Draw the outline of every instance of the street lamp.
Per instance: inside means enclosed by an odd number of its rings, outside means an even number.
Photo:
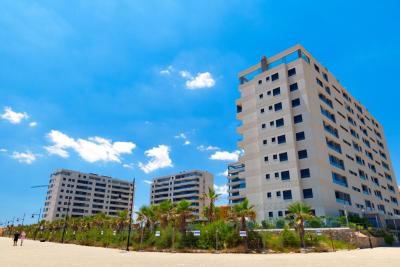
[[[67,210],[64,222],[62,237],[62,238],[61,242],[64,243],[65,234],[66,230],[68,217],[70,205],[71,203],[71,196],[67,196],[68,198],[68,203]]]
[[[36,216],[38,217],[38,221],[37,223],[38,225],[36,231],[35,230],[34,240],[36,240],[37,234],[40,228],[40,221],[42,209],[40,207],[39,213],[33,213],[31,218],[34,218]]]
[[[133,178],[133,185],[131,197],[130,207],[129,220],[128,233],[128,237],[127,242],[126,251],[129,251],[130,239],[131,232],[132,228],[132,224],[133,206],[134,199],[135,183],[135,178]]]

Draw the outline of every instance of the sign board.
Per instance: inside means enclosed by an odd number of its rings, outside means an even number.
[[[194,236],[200,236],[200,230],[194,230],[193,232]]]
[[[155,234],[156,237],[160,237],[160,231],[156,231]]]
[[[321,230],[316,230],[316,233],[317,235],[321,235],[321,233],[322,235]]]
[[[240,231],[239,233],[240,237],[246,237],[247,236],[247,232],[245,231]]]

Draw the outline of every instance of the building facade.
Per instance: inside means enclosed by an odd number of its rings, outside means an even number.
[[[103,213],[112,216],[117,216],[119,211],[127,210],[131,213],[131,203],[133,208],[134,194],[134,183],[106,176],[63,169],[60,169],[51,174],[48,189],[44,206],[43,218],[47,221],[51,221],[65,217],[68,210],[68,215],[74,217],[80,217],[92,215],[99,213]]]
[[[245,182],[244,172],[245,166],[243,163],[239,162],[235,162],[228,165],[228,197],[229,205],[234,205],[239,203],[244,200],[245,196],[246,180]]]
[[[237,118],[242,122],[236,131],[244,137],[237,145],[245,151],[240,160],[245,166],[244,174],[246,187],[243,193],[256,208],[258,220],[273,219],[285,216],[287,206],[294,201],[303,201],[310,204],[317,216],[326,215],[335,216],[346,213],[374,218],[377,224],[384,224],[386,220],[398,218],[400,214],[397,184],[384,135],[382,125],[369,113],[367,109],[348,92],[331,73],[299,44],[270,58],[263,57],[259,63],[239,74],[241,98],[236,101],[237,109]]]
[[[205,206],[209,205],[208,199],[204,198],[204,194],[207,193],[209,188],[213,188],[214,178],[212,174],[205,171],[193,170],[191,171],[186,171],[175,174],[154,178],[151,185],[151,204],[159,204],[166,200],[171,200],[173,204],[183,200],[189,201],[192,203],[191,207],[193,210],[193,215],[197,218],[203,218],[203,210]]]

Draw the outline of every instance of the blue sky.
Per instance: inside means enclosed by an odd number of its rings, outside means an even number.
[[[127,179],[137,178],[136,208],[149,202],[149,186],[146,182],[153,177],[196,168],[207,170],[215,174],[215,182],[221,192],[226,179],[222,174],[229,162],[237,157],[236,135],[235,101],[239,96],[237,78],[238,72],[258,62],[263,55],[270,56],[296,44],[300,43],[334,74],[349,91],[383,124],[396,174],[400,171],[399,125],[398,112],[399,87],[397,82],[400,40],[399,4],[395,1],[385,1],[384,5],[375,1],[335,1],[318,5],[313,1],[228,1],[158,1],[35,1],[3,0],[0,5],[0,221],[36,212],[43,205],[46,189],[29,186],[47,184],[50,173],[57,168],[67,168]]]

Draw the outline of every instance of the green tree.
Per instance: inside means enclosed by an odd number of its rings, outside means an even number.
[[[304,227],[305,221],[313,217],[314,216],[312,213],[311,207],[307,204],[302,202],[295,202],[288,206],[288,211],[289,213],[288,218],[293,224],[300,237],[301,245],[304,249],[305,245],[305,239],[304,241],[305,232]]]
[[[247,219],[251,219],[249,220],[254,221],[256,217],[256,213],[254,210],[254,205],[250,205],[248,199],[244,199],[242,202],[232,207],[232,217],[237,221],[239,221],[240,225],[240,229],[244,231],[247,229],[246,220]]]
[[[191,202],[190,202],[186,200],[181,200],[181,201],[177,203],[176,210],[176,214],[179,224],[179,228],[180,232],[184,235],[186,234],[186,230],[187,222],[193,216],[192,213],[193,211],[191,207]]]
[[[203,195],[203,199],[207,199],[209,203],[208,207],[205,207],[204,210],[204,215],[208,220],[210,223],[214,221],[216,217],[216,211],[215,204],[216,200],[220,197],[220,194],[217,194],[213,188],[208,188],[208,193],[206,193]]]

